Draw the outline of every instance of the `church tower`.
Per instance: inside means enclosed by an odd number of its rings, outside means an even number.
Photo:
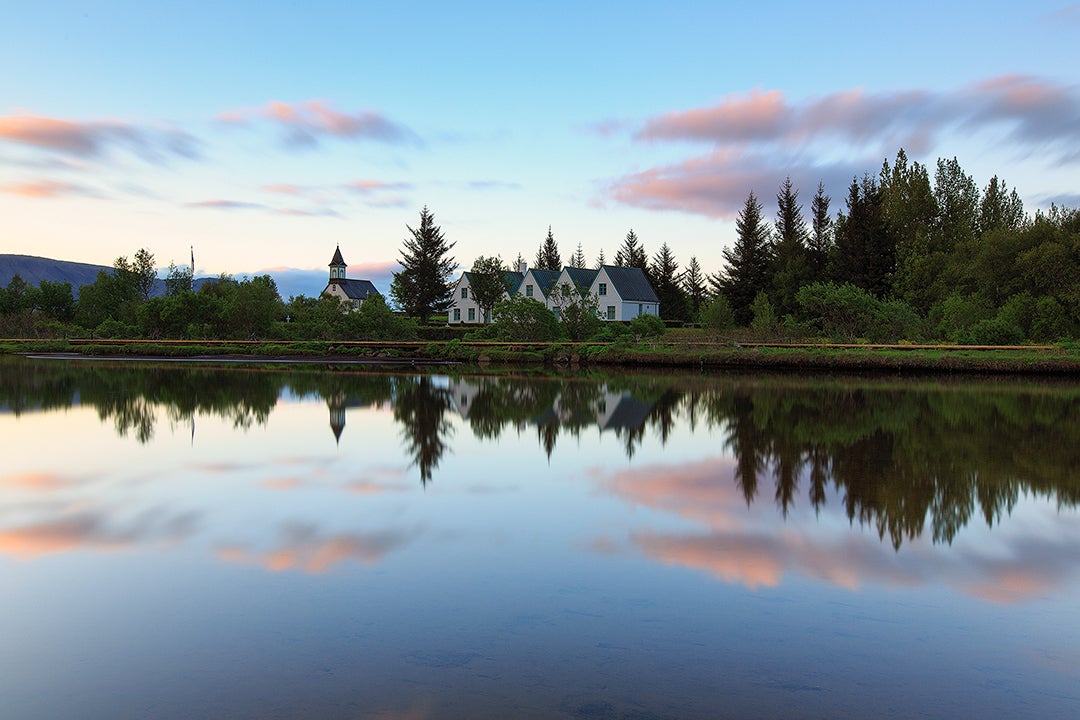
[[[340,252],[340,246],[338,246],[335,251],[333,258],[329,264],[330,272],[329,283],[336,284],[340,281],[346,279],[346,270],[347,266]]]

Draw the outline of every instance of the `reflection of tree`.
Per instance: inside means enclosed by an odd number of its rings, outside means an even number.
[[[447,448],[446,442],[453,430],[445,417],[451,406],[449,393],[446,389],[436,387],[429,376],[398,378],[395,383],[394,418],[403,425],[403,432],[406,448],[420,472],[421,482],[426,485]]]

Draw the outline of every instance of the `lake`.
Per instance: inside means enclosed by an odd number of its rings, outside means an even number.
[[[1080,718],[1080,385],[1029,379],[867,378],[850,376],[468,373],[450,367],[406,374],[355,366],[228,366],[0,357],[0,586],[0,717],[10,720],[73,718],[621,718]]]

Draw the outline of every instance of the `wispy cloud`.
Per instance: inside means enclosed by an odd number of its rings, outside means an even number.
[[[256,565],[273,572],[297,570],[315,574],[324,573],[345,562],[355,562],[365,565],[374,565],[381,561],[386,554],[409,543],[417,534],[393,531],[364,533],[348,533],[322,534],[317,527],[306,525],[295,525],[283,529],[280,542],[275,549],[264,552],[253,551],[239,545],[226,545],[219,548],[217,557],[229,562]]]
[[[115,149],[121,148],[135,154],[148,162],[159,163],[171,157],[198,159],[201,153],[201,142],[189,133],[172,127],[141,125],[116,120],[82,121],[50,117],[24,112],[0,117],[0,141],[20,146],[82,158],[103,158]]]
[[[13,183],[0,185],[0,192],[28,198],[51,199],[70,196],[101,197],[97,191],[82,185],[67,182],[48,179],[42,179],[20,183]]]
[[[605,187],[605,197],[619,203],[652,209],[675,210],[714,217],[733,217],[751,188],[763,197],[789,175],[808,191],[821,179],[831,188],[843,187],[853,176],[866,170],[865,162],[878,162],[902,147],[917,156],[933,151],[950,134],[988,134],[1020,156],[1038,152],[1058,166],[1080,162],[1080,89],[1025,75],[996,76],[949,93],[918,89],[873,93],[858,87],[800,101],[790,99],[781,92],[757,90],[727,97],[715,105],[661,114],[645,120],[630,136],[635,142],[709,144],[712,150],[679,163],[645,169],[617,179]],[[853,160],[847,167],[824,158],[835,157],[837,148]],[[595,129],[600,134],[610,133],[609,123]]]
[[[372,179],[360,179],[345,183],[343,187],[351,192],[366,195],[381,192],[407,190],[413,187],[412,183],[404,182],[390,182]]]
[[[230,200],[226,199],[209,199],[200,201],[186,203],[185,207],[197,209],[240,210],[264,210],[268,209],[266,205],[251,202]]]
[[[219,122],[232,125],[246,125],[255,120],[268,121],[283,130],[286,143],[292,146],[315,146],[323,137],[350,140],[363,140],[394,144],[420,144],[420,138],[406,126],[391,120],[380,113],[371,110],[352,113],[342,112],[325,100],[314,99],[296,103],[272,101],[259,108],[227,111],[216,116]]]
[[[518,190],[522,189],[521,183],[494,180],[478,180],[467,182],[466,187],[471,190],[477,190],[481,191],[492,190]]]

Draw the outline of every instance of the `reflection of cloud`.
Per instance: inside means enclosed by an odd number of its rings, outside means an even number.
[[[75,550],[117,551],[145,542],[175,542],[192,535],[198,516],[194,513],[185,513],[169,516],[157,511],[148,511],[127,522],[114,520],[101,513],[84,512],[61,518],[0,531],[0,552],[22,559]]]
[[[1007,553],[981,547],[966,549],[953,545],[941,548],[916,539],[898,553],[875,532],[852,531],[846,518],[836,526],[812,513],[782,517],[765,502],[746,508],[745,497],[734,482],[734,459],[716,458],[676,466],[650,465],[609,473],[597,470],[590,473],[600,485],[623,500],[690,520],[700,529],[684,532],[632,531],[627,539],[644,555],[664,563],[705,572],[725,582],[738,582],[749,588],[778,586],[787,574],[805,576],[852,590],[870,584],[898,588],[940,583],[985,601],[999,603],[1022,602],[1063,588],[1080,571],[1080,537],[1068,518],[1061,518],[1051,527],[1041,527],[1039,536],[1019,535],[998,527]],[[592,549],[605,554],[619,551],[612,538],[595,539]],[[842,502],[832,512],[842,512]]]
[[[217,555],[222,559],[231,562],[256,565],[274,572],[297,569],[310,573],[323,573],[346,561],[358,562],[364,565],[375,565],[389,552],[402,546],[412,539],[409,535],[396,531],[388,531],[373,533],[341,533],[323,536],[313,525],[296,525],[284,529],[282,540],[277,549],[262,553],[254,552],[238,545],[227,545],[220,548]]]

